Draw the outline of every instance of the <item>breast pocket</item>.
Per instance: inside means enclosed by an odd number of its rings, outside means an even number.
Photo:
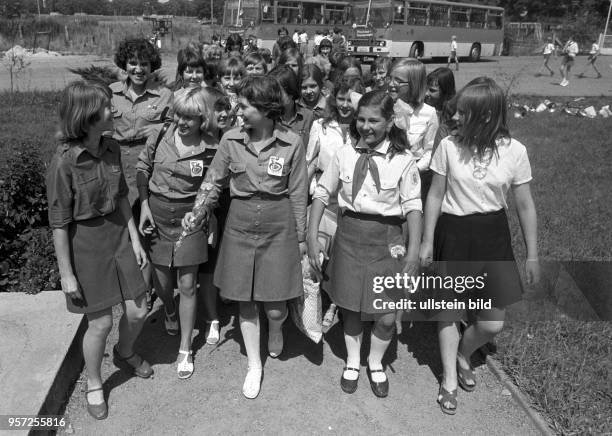
[[[150,108],[146,110],[143,116],[146,120],[152,123],[158,122],[162,122],[161,115],[163,108],[159,108],[157,107],[155,108]]]
[[[75,179],[75,200],[76,216],[90,215],[92,210],[98,210],[104,207],[104,196],[102,191],[104,190],[103,181],[95,171],[77,172]]]
[[[243,192],[248,190],[249,186],[248,177],[246,171],[246,164],[239,162],[230,162],[229,166],[230,176],[230,182],[234,187],[234,189]]]
[[[391,205],[396,204],[399,200],[399,177],[392,174],[381,174],[380,185],[380,190],[378,194],[377,202],[383,204],[387,205]]]

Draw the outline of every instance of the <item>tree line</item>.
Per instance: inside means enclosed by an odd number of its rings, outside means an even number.
[[[170,0],[165,3],[160,3],[156,0],[7,0],[3,0],[0,4],[0,15],[6,18],[18,17],[25,14],[32,14],[57,12],[66,15],[71,15],[77,13],[84,13],[94,15],[123,15],[164,14],[182,16],[194,16],[207,18],[211,16],[211,0]],[[534,21],[567,19],[573,17],[591,18],[597,21],[605,20],[611,0],[474,0],[479,3],[485,3],[505,7],[508,21]],[[213,0],[213,16],[218,17],[222,16],[224,0]]]

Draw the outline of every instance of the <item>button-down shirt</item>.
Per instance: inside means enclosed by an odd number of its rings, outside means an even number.
[[[432,159],[431,168],[434,172],[446,177],[447,183],[441,207],[441,212],[462,216],[477,213],[485,213],[492,212],[507,208],[507,191],[511,185],[518,185],[529,182],[532,178],[530,165],[525,146],[514,139],[501,139],[497,141],[497,152],[492,152],[489,160],[484,162],[478,157],[474,151],[460,145],[455,136],[449,136],[441,141]]]
[[[331,121],[324,126],[322,118],[313,122],[309,137],[306,154],[306,160],[308,166],[314,165],[318,170],[323,171],[328,167],[335,154],[343,145],[352,143],[349,132],[344,133],[337,121]]]
[[[339,149],[321,177],[313,198],[320,200],[328,206],[331,196],[338,192],[338,205],[343,210],[347,209],[355,212],[385,216],[404,216],[413,211],[422,211],[420,175],[414,157],[409,151],[398,153],[391,159],[388,154],[390,143],[386,139],[375,148],[375,153],[371,158],[377,163],[380,180],[380,192],[377,191],[376,185],[369,170],[355,200],[352,196],[352,189],[354,170],[361,153],[351,145],[344,145]]]
[[[314,119],[312,110],[297,104],[295,106],[296,112],[291,120],[285,120],[281,118],[280,123],[286,127],[291,131],[299,135],[302,140],[301,142],[304,146],[308,143],[310,130]]]
[[[145,92],[134,101],[129,93],[127,82],[116,82],[110,85],[112,93],[112,101],[114,120],[114,131],[112,137],[120,142],[130,141],[146,140],[148,135],[147,127],[153,124],[163,123],[161,116],[164,107],[172,107],[172,91],[154,80],[151,79],[147,81]]]
[[[327,107],[327,101],[325,97],[321,94],[317,102],[313,108],[310,108],[303,100],[303,98],[300,98],[297,103],[297,105],[304,108],[312,111],[313,115],[313,120],[326,117],[328,112]]]
[[[269,141],[259,152],[252,145],[247,131],[241,128],[232,129],[225,134],[221,140],[218,150],[211,164],[206,180],[213,183],[215,188],[209,195],[205,204],[210,206],[216,203],[219,193],[229,177],[230,196],[235,197],[251,197],[258,193],[268,194],[273,196],[286,195],[290,198],[295,219],[299,241],[304,241],[306,228],[307,176],[304,145],[298,135],[277,124]]]
[[[208,169],[217,150],[217,145],[211,137],[202,138],[200,144],[185,155],[180,155],[175,143],[175,124],[163,137],[156,149],[155,144],[158,134],[150,135],[145,148],[141,153],[136,167],[137,171],[144,172],[149,180],[149,192],[160,195],[168,199],[194,199]]]
[[[122,172],[119,143],[111,139],[103,137],[98,150],[90,150],[80,143],[59,145],[47,170],[46,181],[49,219],[50,227],[55,228],[63,227],[71,222],[85,220],[110,214],[119,207],[120,198],[127,195],[128,189]]]
[[[423,172],[429,169],[430,162],[436,134],[439,124],[438,117],[435,108],[425,103],[416,108],[412,108],[408,103],[398,100],[394,107],[396,114],[402,115],[408,117],[408,126],[407,135],[409,142],[411,151],[417,159],[417,164],[419,171]]]

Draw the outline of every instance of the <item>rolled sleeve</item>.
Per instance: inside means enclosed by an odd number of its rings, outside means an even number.
[[[532,175],[531,168],[529,160],[526,149],[523,145],[518,155],[516,164],[516,168],[514,172],[514,176],[511,183],[514,185],[518,185],[532,181]]]
[[[299,242],[305,241],[306,229],[306,210],[308,190],[308,182],[306,161],[304,149],[300,139],[296,147],[288,182],[288,192],[296,222],[296,229]]]
[[[421,182],[418,168],[415,162],[413,160],[406,168],[401,177],[400,184],[400,200],[402,213],[405,217],[410,211],[417,211],[422,212],[421,187]]]
[[[70,165],[67,159],[61,153],[56,153],[51,162],[47,171],[46,182],[49,224],[51,228],[61,228],[73,221],[73,201],[74,193],[72,187],[72,179]]]
[[[138,157],[138,161],[135,167],[136,171],[144,173],[147,177],[147,179],[150,179],[153,169],[153,160],[155,155],[155,151],[157,140],[160,131],[161,130],[157,129],[154,134],[149,136],[146,143],[145,148],[141,152]]]
[[[330,162],[320,178],[317,187],[316,187],[313,195],[313,199],[319,199],[328,207],[331,195],[335,194],[338,189],[339,183],[340,170],[339,157],[340,149]]]

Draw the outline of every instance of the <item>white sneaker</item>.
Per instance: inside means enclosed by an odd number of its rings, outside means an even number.
[[[243,395],[249,399],[253,399],[257,397],[260,391],[262,375],[262,368],[261,367],[257,368],[249,368],[243,385]]]
[[[213,320],[215,321],[208,322],[206,323],[208,327],[208,331],[206,341],[207,344],[213,345],[218,343],[220,339],[219,325],[219,321],[217,320]]]
[[[560,86],[564,87],[568,86],[569,82],[568,81],[564,79],[561,83],[560,81]]]

